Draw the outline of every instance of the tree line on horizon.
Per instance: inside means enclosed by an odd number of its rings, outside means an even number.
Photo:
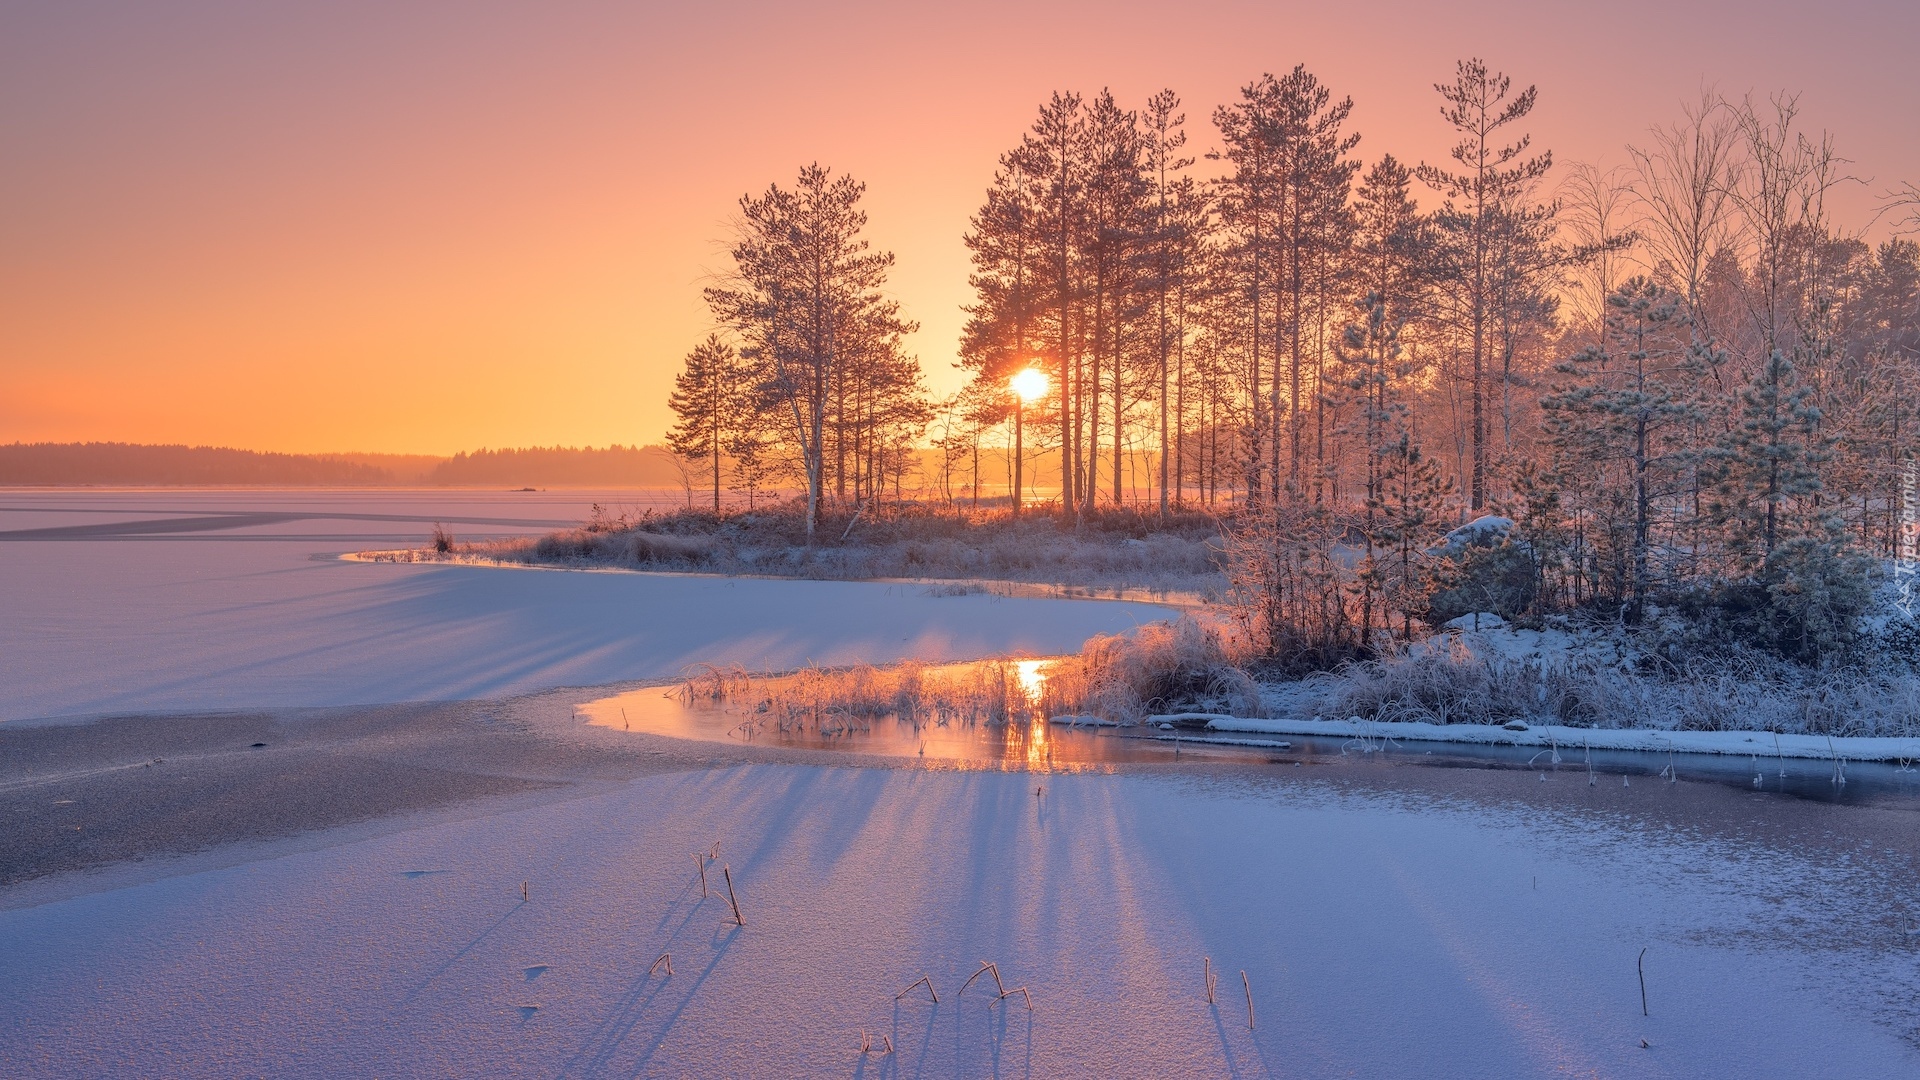
[[[1242,568],[1268,605],[1270,630],[1350,647],[1443,590],[1422,554],[1449,528],[1487,514],[1514,519],[1527,555],[1503,589],[1507,608],[1606,605],[1636,615],[1652,596],[1688,583],[1749,581],[1771,591],[1749,603],[1859,586],[1856,554],[1890,554],[1900,539],[1900,468],[1920,443],[1920,246],[1902,237],[1871,245],[1829,210],[1835,189],[1854,182],[1830,135],[1805,127],[1791,95],[1732,101],[1709,93],[1632,146],[1621,168],[1561,167],[1524,132],[1539,94],[1472,59],[1436,88],[1441,119],[1457,140],[1444,162],[1362,155],[1351,104],[1303,67],[1253,80],[1211,114],[1210,150],[1192,150],[1182,101],[1167,90],[1130,109],[1109,94],[1054,93],[998,166],[966,234],[975,294],[958,352],[970,382],[948,401],[931,402],[901,337],[912,328],[883,290],[892,257],[867,248],[858,182],[810,165],[795,184],[741,200],[731,275],[706,295],[720,330],[690,356],[675,393],[675,451],[703,461],[717,511],[724,472],[751,490],[784,475],[807,486],[810,523],[823,499],[866,499],[900,487],[914,441],[932,436],[944,489],[1012,417],[1011,375],[1033,365],[1050,376],[1050,394],[1025,408],[1026,446],[1059,464],[1058,513],[1078,518],[1107,506],[1230,508],[1259,537]],[[1920,226],[1911,184],[1887,208]]]
[[[0,485],[41,486],[129,485],[144,486],[442,487],[688,487],[691,473],[665,446],[487,448],[447,456],[395,454],[292,454],[208,446],[136,444],[109,442],[0,444]]]

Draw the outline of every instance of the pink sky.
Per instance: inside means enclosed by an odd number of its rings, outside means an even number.
[[[1624,146],[1711,82],[1729,94],[1797,88],[1808,124],[1832,129],[1864,184],[1845,193],[1842,219],[1862,225],[1878,191],[1920,176],[1920,82],[1912,74],[1920,4],[1473,4],[1447,9],[1395,0],[1358,7],[1288,3],[759,4],[83,3],[9,4],[0,20],[0,441],[90,439],[202,442],[289,451],[350,449],[437,453],[488,445],[656,441],[670,420],[664,397],[681,356],[709,327],[699,287],[723,262],[720,243],[734,200],[816,159],[868,181],[872,239],[900,256],[893,289],[923,329],[913,342],[937,390],[949,390],[968,265],[960,237],[995,164],[1051,90],[1109,87],[1130,104],[1167,85],[1183,94],[1196,142],[1210,144],[1209,112],[1249,79],[1303,62],[1339,94],[1353,94],[1361,155],[1437,160],[1449,143],[1431,86],[1471,54],[1542,90],[1530,130],[1561,161],[1624,162]]]

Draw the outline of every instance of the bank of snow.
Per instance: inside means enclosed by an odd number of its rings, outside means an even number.
[[[1189,715],[1188,724],[1204,722],[1216,730],[1501,745],[1883,761],[1920,760],[1920,674],[1914,669],[1912,618],[1883,594],[1877,620],[1864,620],[1857,654],[1847,662],[1818,670],[1757,653],[1691,656],[1664,647],[1659,635],[1566,624],[1536,630],[1510,626],[1493,614],[1465,615],[1403,650],[1303,679],[1262,685],[1259,707]]]
[[[1200,713],[1153,718],[1158,721],[1201,722],[1211,731],[1493,745],[1568,750],[1591,749],[1871,761],[1920,761],[1920,737],[1840,737],[1746,731],[1674,731],[1567,727],[1563,725],[1524,725],[1436,724],[1420,722],[1370,721],[1357,716],[1342,720],[1283,718],[1248,718]]]

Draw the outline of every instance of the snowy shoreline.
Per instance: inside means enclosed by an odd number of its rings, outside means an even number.
[[[423,565],[451,565],[482,568],[705,579],[763,581],[830,581],[954,590],[941,595],[983,594],[1009,598],[1087,600],[1152,604],[1180,610],[1198,609],[1207,605],[1205,598],[1194,592],[1120,586],[1070,584],[995,578],[893,577],[805,577],[793,575],[648,568],[591,563],[525,562],[466,553],[439,553],[414,549],[348,551],[334,556],[338,561],[353,563]]]
[[[1149,723],[1203,723],[1208,730],[1225,732],[1382,739],[1401,741],[1571,749],[1584,748],[1630,751],[1860,761],[1920,761],[1920,737],[1837,737],[1752,731],[1667,731],[1656,729],[1606,729],[1543,725],[1518,729],[1502,726],[1465,724],[1438,725],[1420,722],[1368,721],[1357,717],[1342,721],[1237,717],[1220,714],[1187,713],[1149,717]]]

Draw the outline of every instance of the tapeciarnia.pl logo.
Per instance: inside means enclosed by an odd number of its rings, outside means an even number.
[[[1916,488],[1920,486],[1920,460],[1910,459],[1904,463],[1901,482],[1901,524],[1895,562],[1895,578],[1899,594],[1898,603],[1910,617],[1914,614],[1914,606],[1920,592],[1920,498],[1916,498]]]

